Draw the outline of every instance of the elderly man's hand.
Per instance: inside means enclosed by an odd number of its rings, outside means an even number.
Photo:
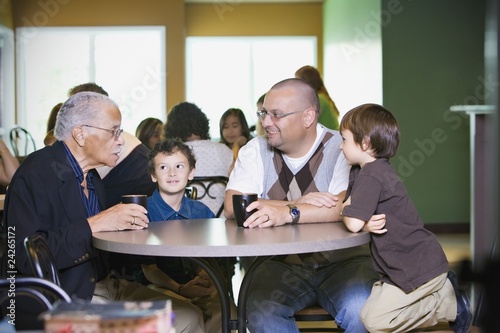
[[[92,232],[111,231],[133,229],[143,229],[148,227],[148,221],[146,209],[140,205],[136,204],[118,204],[108,209],[103,211],[96,215],[89,218],[88,219]]]

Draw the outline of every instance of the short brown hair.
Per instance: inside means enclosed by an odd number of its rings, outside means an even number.
[[[191,148],[179,139],[175,138],[167,139],[155,145],[148,155],[148,170],[150,175],[155,175],[155,165],[154,159],[158,154],[162,154],[168,156],[172,155],[177,152],[182,153],[188,160],[190,170],[194,169],[196,164],[196,159],[193,152]]]
[[[390,158],[395,156],[399,145],[400,135],[398,124],[392,113],[380,105],[374,104],[363,104],[352,109],[346,113],[342,119],[340,126],[340,131],[347,130],[352,131],[355,144],[362,145],[364,139],[369,140],[370,147],[374,152],[376,158]]]

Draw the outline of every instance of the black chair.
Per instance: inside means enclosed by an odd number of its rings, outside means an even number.
[[[188,182],[188,187],[196,188],[197,192],[196,200],[201,200],[206,197],[216,200],[221,200],[221,204],[217,212],[214,212],[217,217],[221,217],[224,209],[224,194],[220,197],[215,196],[214,193],[211,193],[210,190],[220,186],[226,187],[228,181],[228,177],[222,176],[205,176],[203,177],[194,177],[194,179]]]
[[[11,316],[15,316],[16,330],[39,330],[43,329],[43,320],[38,316],[43,312],[52,310],[56,302],[61,301],[70,303],[71,299],[67,293],[59,286],[48,280],[36,277],[18,276],[12,279],[0,279],[0,313],[3,318],[7,316],[11,320]],[[15,310],[9,309],[12,299],[15,299]]]
[[[192,186],[187,186],[185,189],[185,196],[194,200],[197,200],[197,188]]]
[[[219,183],[226,185],[228,178],[226,177],[195,177],[188,185],[185,189],[185,196],[194,200],[202,198],[197,196],[198,192],[197,187],[192,184],[197,184],[202,187],[203,191],[203,196],[207,195],[210,196],[209,191],[214,184]],[[214,261],[216,261],[225,277],[228,290],[229,291],[230,297],[234,299],[234,295],[232,285],[232,277],[234,274],[234,266],[237,261],[235,257],[224,257],[222,258],[218,258]],[[217,218],[223,212],[223,203],[218,213]],[[208,184],[204,183],[208,181]]]
[[[25,129],[19,126],[18,126],[11,129],[9,134],[10,138],[10,142],[15,156],[20,162],[30,153],[36,150],[36,146],[35,141],[32,135]]]
[[[35,234],[25,237],[24,244],[33,273],[36,277],[48,280],[57,285],[60,286],[60,279],[53,255],[52,254],[45,238],[41,233],[35,233]]]

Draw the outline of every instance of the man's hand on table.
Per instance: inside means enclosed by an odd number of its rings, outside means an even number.
[[[134,230],[147,228],[149,223],[146,209],[140,205],[136,204],[118,204],[87,219],[89,223],[92,232],[127,230],[131,229]]]

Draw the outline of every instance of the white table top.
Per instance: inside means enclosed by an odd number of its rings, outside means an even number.
[[[235,221],[221,218],[212,219],[182,220],[151,222],[148,229],[129,231],[102,232],[93,234],[93,245],[97,248],[112,252],[144,255],[186,257],[213,257],[277,255],[335,250],[357,246],[370,242],[370,234],[365,232],[355,233],[350,233],[341,222],[288,225],[271,228],[256,229],[238,228]]]

